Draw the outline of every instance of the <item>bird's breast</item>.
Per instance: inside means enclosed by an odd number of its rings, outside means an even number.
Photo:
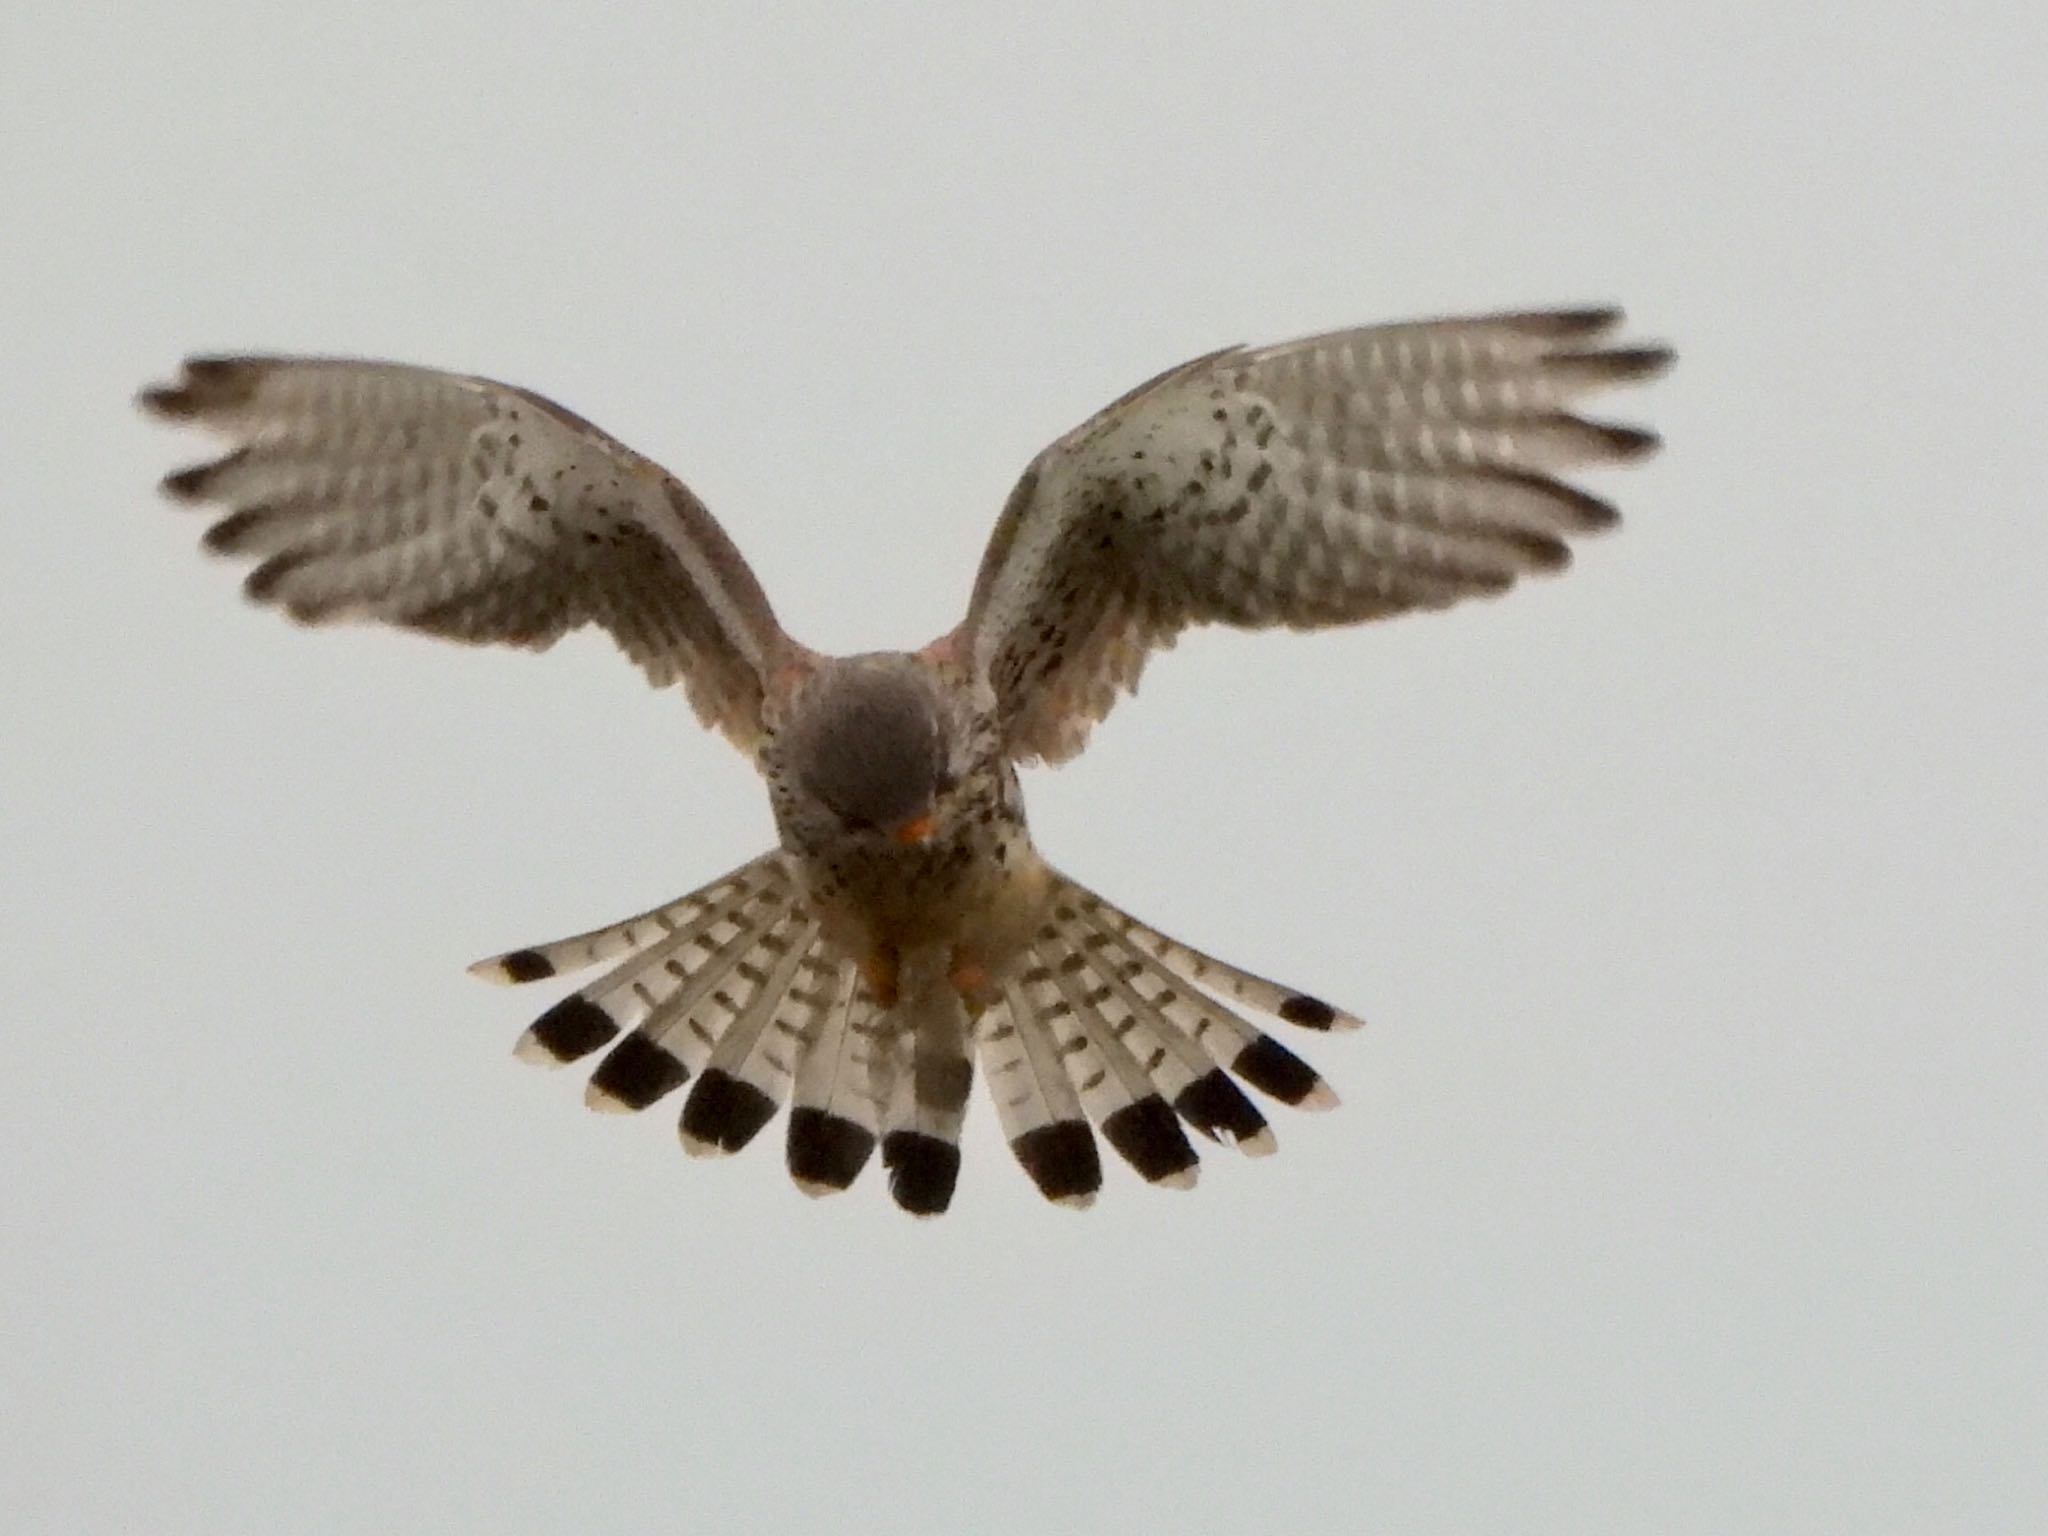
[[[883,971],[935,950],[949,973],[960,968],[998,977],[1042,923],[1052,881],[1020,821],[992,818],[986,821],[971,820],[922,844],[906,846],[851,839],[832,846],[796,851],[806,898],[827,936],[849,953]]]

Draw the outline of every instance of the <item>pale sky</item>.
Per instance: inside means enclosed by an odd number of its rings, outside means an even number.
[[[0,429],[7,447],[0,828],[11,1069],[0,1082],[0,1508],[21,1532],[507,1531],[2037,1532],[2048,1527],[2044,650],[2048,22],[2037,7],[1291,5],[1014,8],[643,6],[635,17],[525,5],[115,7],[15,0],[0,18]],[[1068,768],[1027,776],[1034,831],[1052,861],[1159,926],[1361,1011],[1363,1035],[1295,1038],[1346,1100],[1322,1118],[1276,1111],[1276,1159],[1209,1158],[1195,1193],[1150,1191],[1119,1169],[1086,1215],[1041,1202],[976,1101],[955,1211],[913,1223],[870,1174],[836,1202],[794,1193],[775,1132],[723,1164],[683,1158],[669,1110],[618,1122],[508,1049],[557,989],[490,990],[463,964],[669,899],[767,846],[769,812],[747,765],[592,637],[537,659],[367,631],[301,632],[249,607],[152,482],[199,451],[128,409],[186,351],[301,350],[390,356],[504,377],[558,398],[679,472],[727,523],[798,637],[828,650],[918,645],[956,620],[994,513],[1032,452],[1136,381],[1214,345],[1415,314],[1615,299],[1681,366],[1616,409],[1667,434],[1662,460],[1600,481],[1627,519],[1566,575],[1493,604],[1322,637],[1192,635]]]

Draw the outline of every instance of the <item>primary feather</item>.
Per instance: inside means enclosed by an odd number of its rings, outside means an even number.
[[[1562,568],[1570,539],[1616,521],[1609,504],[1556,478],[1563,469],[1634,459],[1657,446],[1653,434],[1577,418],[1570,409],[1590,392],[1653,375],[1671,360],[1665,348],[1602,346],[1621,314],[1610,309],[1412,323],[1333,333],[1261,349],[1228,348],[1162,374],[1063,437],[1033,460],[1010,497],[986,552],[958,643],[994,684],[1014,757],[1059,761],[1079,750],[1092,726],[1137,679],[1148,653],[1193,623],[1309,628],[1372,619],[1503,592],[1523,575]]]
[[[178,383],[145,391],[141,402],[159,416],[211,428],[231,442],[226,455],[165,478],[171,496],[227,509],[206,534],[209,549],[258,561],[247,580],[248,594],[310,624],[354,617],[384,621],[454,639],[542,648],[583,623],[602,624],[657,687],[680,681],[701,717],[748,750],[758,740],[768,671],[792,648],[748,566],[709,513],[683,483],[584,420],[539,396],[491,381],[401,365],[346,360],[238,357],[190,359]]]

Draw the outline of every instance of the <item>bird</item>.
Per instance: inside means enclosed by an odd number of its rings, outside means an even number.
[[[333,357],[201,356],[137,398],[153,416],[218,434],[218,455],[163,478],[170,499],[214,509],[204,548],[246,562],[245,594],[303,624],[374,621],[456,641],[543,649],[573,629],[599,625],[657,688],[680,687],[698,718],[744,752],[766,783],[777,846],[673,901],[576,936],[507,951],[470,967],[486,980],[519,984],[603,968],[532,1021],[515,1051],[550,1067],[596,1056],[584,1096],[599,1111],[638,1112],[680,1091],[683,1148],[701,1158],[739,1152],[788,1104],[785,1160],[796,1187],[813,1196],[847,1190],[878,1151],[895,1204],[918,1217],[947,1211],[958,1185],[962,1125],[978,1069],[1013,1156],[1046,1200],[1081,1209],[1104,1183],[1097,1134],[1146,1184],[1185,1189],[1197,1182],[1200,1142],[1260,1157],[1277,1146],[1259,1096],[1305,1111],[1336,1104],[1330,1083],[1262,1024],[1325,1032],[1358,1028],[1359,1017],[1166,935],[1070,878],[1040,855],[1027,830],[1018,769],[1072,758],[1157,651],[1194,625],[1313,630],[1450,607],[1568,565],[1573,540],[1616,524],[1616,508],[1566,476],[1652,454],[1656,434],[1579,413],[1587,396],[1654,378],[1674,360],[1668,346],[1622,341],[1617,306],[1523,310],[1376,325],[1206,353],[1143,382],[1033,456],[999,513],[960,624],[916,651],[826,656],[791,637],[730,537],[683,481],[575,413],[521,387],[405,364]]]

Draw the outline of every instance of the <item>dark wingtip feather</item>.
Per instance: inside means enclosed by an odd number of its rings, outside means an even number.
[[[1660,376],[1676,365],[1677,355],[1674,347],[1661,343],[1652,343],[1618,350],[1608,354],[1622,358],[1631,370],[1631,377],[1648,378]]]
[[[949,1207],[957,1181],[961,1158],[959,1146],[922,1132],[893,1131],[883,1140],[881,1148],[884,1166],[890,1171],[890,1193],[899,1207],[915,1216],[936,1216]]]
[[[1607,304],[1572,307],[1514,315],[1509,318],[1527,333],[1553,339],[1584,341],[1608,332],[1619,326],[1626,317],[1620,305]]]
[[[1512,545],[1527,557],[1532,567],[1539,571],[1553,573],[1566,569],[1572,561],[1572,551],[1564,540],[1553,535],[1520,529],[1503,529],[1494,531],[1492,536]]]
[[[246,596],[252,601],[267,602],[272,600],[279,587],[290,574],[308,561],[309,557],[306,553],[289,551],[265,559],[252,570],[244,580],[243,587]]]
[[[246,460],[249,451],[245,448],[238,448],[222,456],[169,473],[160,482],[160,489],[172,499],[188,503],[207,499],[220,476]]]
[[[759,1088],[713,1066],[699,1076],[685,1102],[679,1126],[687,1150],[702,1154],[738,1152],[773,1118],[777,1102]]]
[[[195,502],[203,499],[205,482],[215,471],[218,460],[183,468],[166,474],[159,482],[160,490],[169,498],[183,502]]]
[[[1651,430],[1612,423],[1587,421],[1583,424],[1599,434],[1607,446],[1611,459],[1616,462],[1630,462],[1650,456],[1660,450],[1664,443],[1659,433]]]
[[[787,1163],[792,1178],[806,1194],[817,1195],[839,1192],[849,1187],[867,1162],[875,1146],[875,1135],[853,1121],[810,1106],[799,1106],[792,1110],[788,1128]]]
[[[1675,361],[1675,352],[1666,345],[1644,345],[1552,354],[1545,362],[1546,371],[1580,388],[1604,387],[1648,381],[1667,371]]]
[[[1561,518],[1572,533],[1589,533],[1607,530],[1619,523],[1619,514],[1611,502],[1546,473],[1519,469],[1492,470],[1490,477],[1502,483],[1520,486],[1541,497]],[[1496,536],[1513,538],[1537,555],[1540,563],[1562,565],[1565,560],[1557,559],[1552,547],[1568,555],[1559,538],[1547,533],[1519,530],[1499,530]]]
[[[187,420],[207,413],[245,403],[254,392],[259,371],[249,360],[213,357],[198,357],[185,360],[180,378],[172,384],[146,387],[136,395],[136,404],[145,411],[166,420]]]
[[[210,525],[202,539],[202,546],[211,554],[234,555],[243,553],[261,539],[266,529],[276,524],[276,514],[266,507],[250,507],[230,514]]]
[[[133,399],[136,406],[148,414],[164,419],[179,419],[191,413],[185,407],[186,395],[182,387],[156,384],[140,390]]]

